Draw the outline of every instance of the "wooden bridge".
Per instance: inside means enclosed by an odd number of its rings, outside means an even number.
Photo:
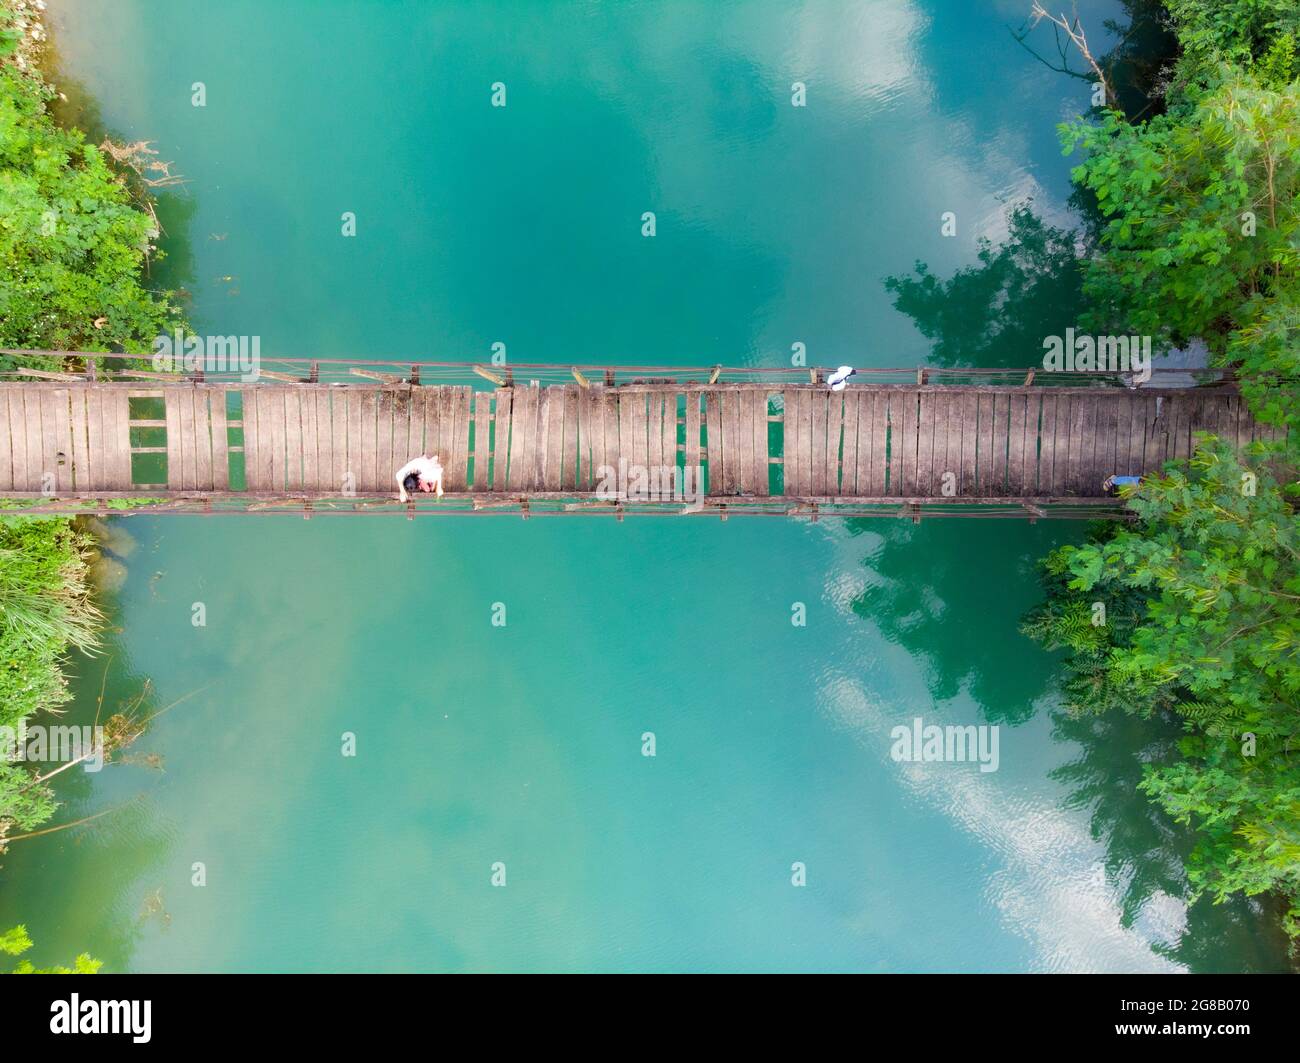
[[[660,368],[661,377],[627,370],[470,366],[337,363],[323,374],[319,361],[263,371],[255,383],[205,374],[170,375],[87,357],[82,372],[67,371],[71,355],[59,352],[56,370],[21,366],[0,383],[0,495],[51,513],[140,506],[186,512],[521,512],[524,516],[579,512],[827,515],[831,514],[1093,516],[1116,508],[1101,486],[1108,475],[1146,475],[1191,452],[1194,432],[1212,432],[1238,444],[1275,437],[1278,430],[1255,424],[1230,379],[1192,388],[1127,388],[1092,376],[1037,379],[1032,371],[865,370],[842,392],[829,391],[817,372]],[[405,508],[397,502],[394,471],[421,453],[438,454],[445,469],[446,497],[420,496]],[[452,372],[476,384],[433,382]]]

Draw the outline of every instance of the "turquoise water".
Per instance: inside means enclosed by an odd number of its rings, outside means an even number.
[[[5,862],[0,925],[26,921],[42,961],[86,948],[117,970],[1237,970],[1281,967],[1282,944],[1256,907],[1186,907],[1171,853],[1182,843],[1134,791],[1140,756],[1169,738],[1127,721],[1075,724],[1056,715],[1052,660],[1015,631],[1034,599],[1033,560],[1080,529],[1051,524],[632,520],[284,518],[133,517],[119,522],[135,538],[106,656],[78,664],[79,716],[91,716],[105,669],[110,706],[152,681],[156,707],[192,695],[156,721],[127,764],[66,781],[67,819],[117,809],[89,826],[15,845]],[[164,198],[165,284],[185,287],[198,330],[261,336],[264,354],[485,360],[500,341],[512,361],[783,365],[799,341],[813,363],[906,366],[925,362],[931,344],[892,305],[882,279],[923,259],[941,276],[975,261],[977,237],[1004,235],[1006,206],[1029,197],[1047,220],[1067,223],[1068,170],[1053,125],[1087,107],[1087,86],[1046,70],[1011,39],[1018,3],[228,3],[61,0],[51,17],[71,110],[129,140],[150,139],[188,183]],[[1000,724],[1000,769],[891,761],[889,728],[918,716],[939,724]],[[1081,12],[1097,25],[1119,5],[1087,4]],[[791,82],[807,83],[808,107],[790,107]],[[956,211],[958,236],[942,238],[938,217]],[[356,212],[357,238],[339,235],[343,211]],[[506,83],[507,107],[489,106],[494,81]],[[640,236],[645,210],[657,213],[658,235]],[[194,82],[205,83],[207,107],[190,105]]]

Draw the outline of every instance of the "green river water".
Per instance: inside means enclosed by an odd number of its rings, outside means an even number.
[[[28,924],[38,965],[86,949],[115,970],[647,970],[1088,971],[1280,969],[1284,945],[1258,905],[1186,906],[1176,855],[1185,843],[1135,790],[1141,760],[1171,736],[1131,720],[1072,721],[1059,715],[1052,658],[1017,633],[1017,620],[1038,598],[1033,559],[1082,532],[1070,523],[729,520],[439,519],[162,516],[120,520],[135,540],[105,655],[77,663],[75,719],[91,717],[102,680],[110,708],[151,680],[157,707],[194,693],[155,723],[124,766],[64,779],[65,820],[119,808],[88,826],[15,845],[4,862],[0,925]],[[1088,85],[1048,70],[1010,37],[1028,5],[1017,0],[635,3],[57,0],[50,5],[61,85],[78,119],[154,145],[188,183],[163,195],[165,285],[184,287],[198,331],[261,336],[263,355],[486,360],[499,341],[513,362],[783,365],[800,342],[815,365],[913,366],[932,348],[882,285],[921,259],[942,277],[975,261],[977,236],[1002,237],[1007,206],[1028,198],[1048,220],[1070,222],[1068,170],[1053,126],[1087,108]],[[938,724],[1000,724],[1000,768],[892,761],[889,729],[919,716]],[[1080,11],[1097,29],[1119,4],[1087,3]],[[1038,349],[1005,352],[1004,364],[1029,365]],[[792,82],[807,83],[807,107],[790,106]],[[642,212],[657,212],[658,235],[641,237]],[[340,236],[342,212],[356,212],[357,237]],[[957,237],[940,235],[942,212],[957,213]],[[496,81],[507,85],[507,107],[489,106]],[[357,756],[340,755],[343,733],[356,734]],[[948,329],[978,328],[956,308]]]

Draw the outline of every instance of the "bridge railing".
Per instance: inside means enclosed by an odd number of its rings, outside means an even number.
[[[656,385],[763,384],[775,389],[796,385],[824,383],[832,367],[741,366],[607,365],[515,362],[507,363],[424,360],[416,358],[358,359],[259,357],[254,364],[238,351],[199,358],[162,372],[149,354],[0,349],[0,382],[44,380],[131,382],[199,380],[212,383],[445,384],[470,384],[485,388],[537,382],[542,385],[572,383],[612,386]],[[890,368],[856,367],[854,383],[884,385],[1035,387],[1046,386],[1133,386],[1131,375],[1119,372],[1079,371],[1046,372],[1040,368],[993,368],[915,366]],[[1235,380],[1230,370],[1215,368],[1152,368],[1152,380],[1192,380],[1198,385],[1229,384]]]

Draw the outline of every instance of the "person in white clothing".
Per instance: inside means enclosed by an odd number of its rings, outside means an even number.
[[[443,469],[437,455],[429,456],[422,455],[413,459],[396,472],[395,478],[399,488],[400,500],[405,504],[408,500],[408,493],[425,492],[435,492],[440,499],[443,494]]]

